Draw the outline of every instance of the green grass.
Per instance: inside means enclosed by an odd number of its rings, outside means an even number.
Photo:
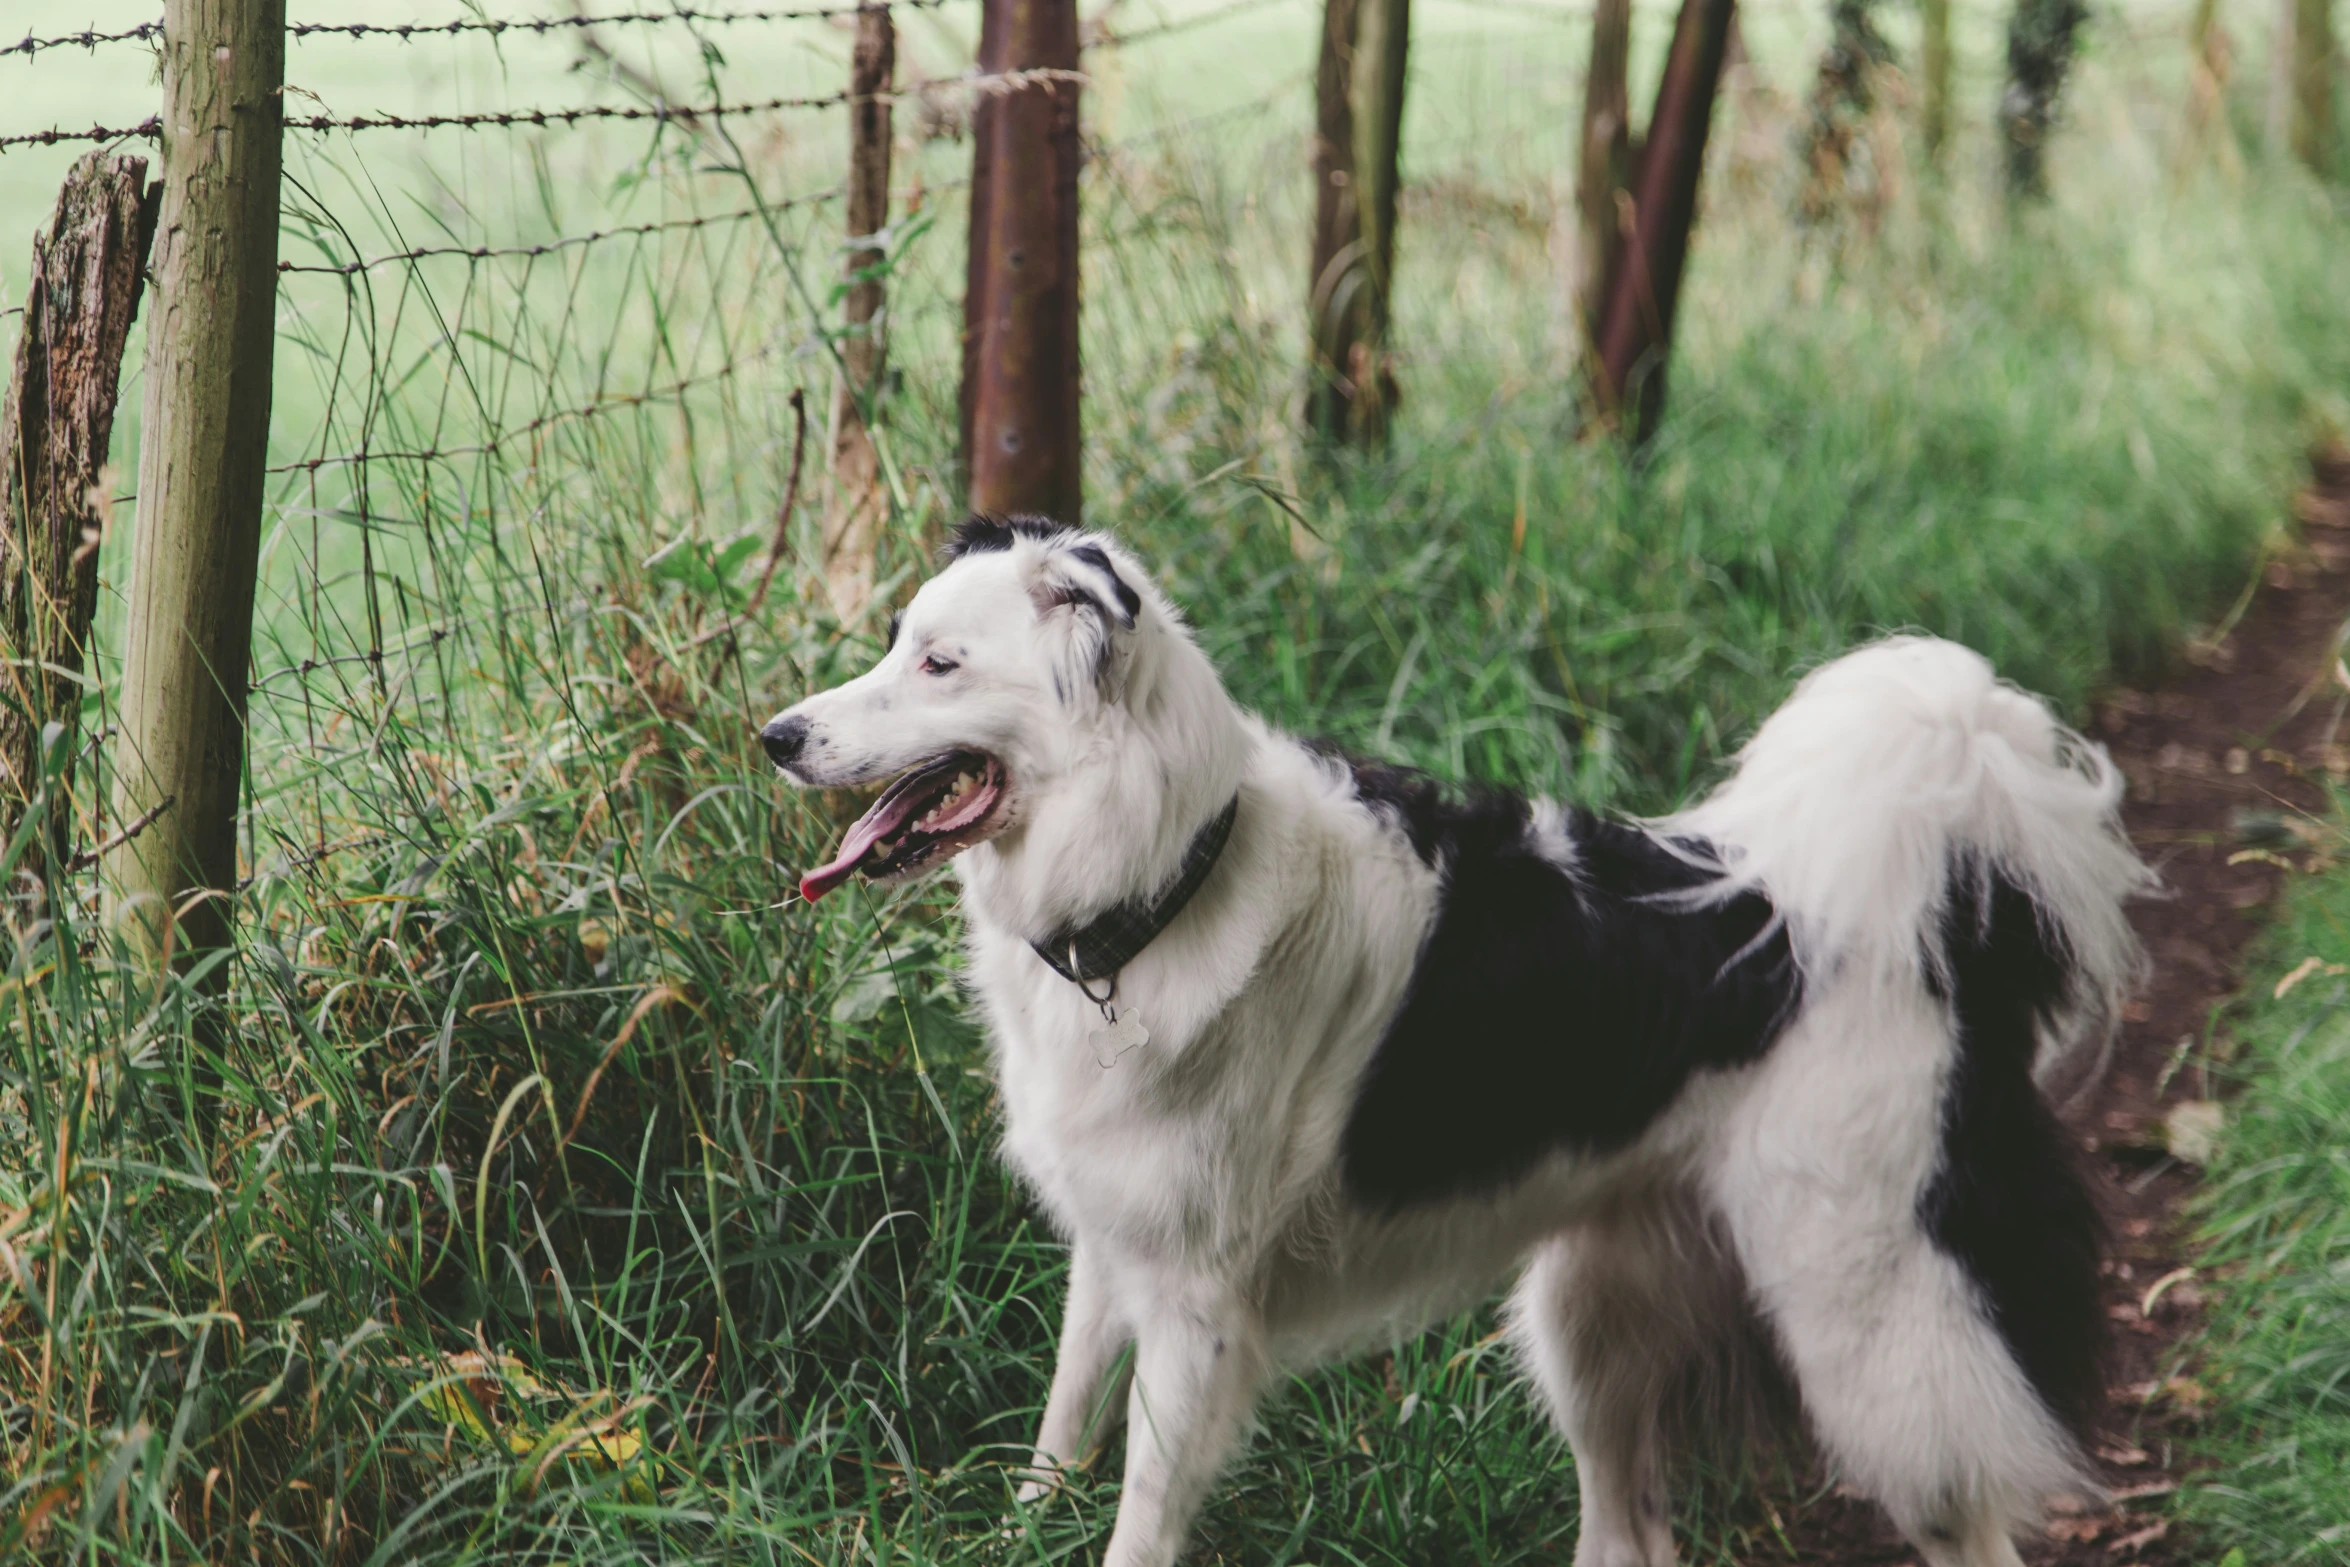
[[[2294,883],[2222,1041],[2235,1053],[2230,1069],[2243,1087],[2200,1213],[2209,1241],[2201,1263],[2214,1295],[2207,1367],[2218,1415],[2199,1456],[2210,1465],[2182,1496],[2182,1511],[2215,1541],[2241,1546],[2252,1562],[2350,1562],[2350,1167],[2343,1132],[2350,1124],[2350,984],[2342,976],[2350,951],[2350,873],[2337,865]],[[2274,988],[2310,960],[2318,964],[2275,999]],[[2338,825],[2328,830],[2333,853],[2341,848]]]
[[[758,720],[873,655],[873,623],[838,626],[786,563],[766,615],[728,635],[790,461],[792,388],[823,405],[835,212],[817,203],[559,254],[287,278],[273,437],[275,477],[263,566],[241,944],[215,1002],[123,961],[86,879],[51,926],[12,919],[0,1013],[0,1549],[60,1560],[1062,1562],[1099,1552],[1116,1484],[1088,1481],[1002,1531],[1047,1372],[1063,1256],[999,1166],[984,1053],[960,1002],[946,889],[788,905],[792,874],[834,836],[837,803],[779,794],[751,744]],[[1749,16],[1761,80],[1726,105],[1664,440],[1641,470],[1582,444],[1550,246],[1581,26],[1463,3],[1431,5],[1415,77],[1401,303],[1404,427],[1383,457],[1325,463],[1295,442],[1308,6],[1282,6],[1097,67],[1108,141],[1086,176],[1088,506],[1159,563],[1240,696],[1284,722],[1438,769],[1645,809],[1684,795],[1806,664],[1873,630],[1913,624],[1964,638],[2071,705],[2118,672],[2146,678],[2243,584],[2314,429],[2350,422],[2350,219],[2289,171],[2214,174],[2177,155],[2175,17],[2132,12],[2099,34],[2047,211],[2011,233],[1999,216],[1978,121],[1947,184],[1905,177],[1871,227],[1793,231],[1790,111],[1817,30],[1794,6]],[[1227,1561],[1477,1564],[1558,1559],[1574,1533],[1569,1472],[1475,1313],[1374,1357],[1286,1383],[1202,1526]],[[284,254],[304,263],[425,244],[503,244],[815,197],[832,179],[834,121],[751,125],[739,147],[619,134],[301,141]],[[902,587],[949,515],[960,146],[912,150],[937,224],[899,255],[889,455],[898,506],[884,567]],[[598,91],[526,39],[505,52],[296,53],[296,76],[337,108],[506,105]],[[764,96],[837,71],[845,43],[815,28],[726,50],[725,96]],[[1690,1501],[1693,1558],[1780,1555],[1772,1508],[1721,1485]],[[103,64],[26,78],[30,124],[134,109],[143,84]],[[1969,101],[1987,110],[1996,16],[1966,12]],[[105,554],[104,648],[128,570],[127,507]],[[953,15],[906,24],[933,69],[953,68]],[[457,1374],[465,1352],[517,1356],[531,1386]],[[76,797],[87,837],[103,833],[105,750]],[[118,671],[104,650],[86,722],[104,724]]]

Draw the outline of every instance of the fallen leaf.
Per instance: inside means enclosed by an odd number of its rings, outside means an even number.
[[[2313,975],[2323,973],[2329,976],[2339,976],[2346,972],[2345,966],[2337,963],[2328,963],[2313,955],[2308,957],[2276,982],[2271,998],[2281,1000],[2302,982]]]
[[[2143,1449],[2123,1444],[2103,1444],[2098,1447],[2097,1456],[2103,1461],[2118,1467],[2143,1467],[2151,1462],[2151,1455]],[[2136,1397],[2138,1392],[2134,1389],[2125,1389],[2117,1391]],[[2151,1398],[2152,1385],[2148,1383],[2145,1397]]]
[[[2167,1535],[2170,1525],[2168,1519],[2159,1519],[2130,1533],[2116,1538],[2109,1548],[2114,1554],[2124,1556],[2136,1555],[2148,1545],[2160,1540]],[[2137,1520],[2124,1520],[2131,1523]]]
[[[2101,1537],[2111,1525],[2112,1519],[2095,1517],[2058,1518],[2048,1524],[2045,1531],[2050,1538],[2069,1543],[2090,1543]]]

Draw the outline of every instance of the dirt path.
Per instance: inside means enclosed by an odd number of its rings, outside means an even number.
[[[2130,1006],[2108,1072],[2066,1109],[2114,1224],[2105,1299],[2113,1327],[2112,1395],[2099,1454],[2116,1505],[2059,1516],[2025,1554],[2032,1567],[2182,1567],[2195,1555],[2170,1541],[2159,1501],[2180,1483],[2180,1438],[2203,1416],[2206,1397],[2188,1353],[2203,1307],[2181,1213],[2197,1172],[2169,1150],[2211,1092],[2204,1055],[2211,1010],[2235,988],[2243,955],[2299,848],[2294,821],[2323,806],[2322,778],[2350,773],[2349,678],[2338,676],[2339,636],[2350,613],[2350,449],[2337,447],[2316,462],[2315,482],[2298,500],[2304,542],[2271,565],[2241,615],[2216,645],[2193,649],[2193,666],[2158,691],[2114,690],[2100,707],[2095,728],[2128,778],[2127,828],[2172,895],[2138,905],[2132,917],[2153,963],[2147,988]],[[1830,1497],[1788,1520],[1798,1561],[1852,1567],[1894,1567],[1917,1559],[1876,1508],[1845,1497]]]

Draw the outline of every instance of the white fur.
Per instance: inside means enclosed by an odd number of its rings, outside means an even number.
[[[1512,1333],[1576,1455],[1585,1500],[1576,1567],[1662,1567],[1672,1559],[1659,1412],[1671,1371],[1753,1309],[1766,1321],[1818,1435],[1849,1477],[1885,1501],[1934,1567],[2013,1567],[2009,1529],[2080,1468],[1948,1260],[1918,1229],[1918,1195],[1932,1176],[1952,1030],[1921,966],[1945,906],[1952,851],[1973,849],[2024,887],[2075,949],[2095,1012],[2116,1004],[2137,960],[2119,904],[2146,876],[2114,829],[2112,767],[1965,649],[1913,637],[1879,643],[1815,671],[1748,745],[1724,788],[1663,826],[1719,844],[1730,889],[1760,887],[1783,913],[1806,984],[1802,1011],[1754,1067],[1700,1075],[1631,1147],[1605,1156],[1555,1155],[1506,1191],[1375,1215],[1346,1199],[1337,1150],[1362,1075],[1400,1004],[1441,895],[1439,876],[1355,796],[1345,771],[1239,710],[1146,572],[1106,537],[1075,534],[964,556],[920,590],[890,653],[869,674],[793,707],[810,740],[788,772],[802,784],[874,783],[953,747],[992,753],[1011,779],[1003,830],[960,856],[971,973],[1003,1088],[1007,1154],[1074,1249],[1063,1349],[1038,1438],[1031,1492],[1101,1439],[1119,1400],[1104,1378],[1132,1340],[1125,1483],[1109,1567],[1165,1567],[1272,1373],[1378,1340],[1480,1297],[1525,1265],[1511,1305]],[[1238,791],[1231,843],[1196,899],[1118,976],[1118,999],[1149,1027],[1147,1046],[1106,1060],[1091,1044],[1098,1009],[1035,956],[1029,941],[1168,883],[1194,833]],[[1143,602],[1133,628],[1045,590],[1089,575],[1069,549],[1098,543]],[[1537,809],[1536,841],[1567,866],[1575,848],[1563,813]]]

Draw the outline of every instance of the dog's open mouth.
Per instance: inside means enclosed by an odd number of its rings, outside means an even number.
[[[878,880],[906,874],[968,846],[986,832],[1004,799],[1005,770],[995,759],[976,752],[955,751],[921,765],[896,779],[849,829],[833,861],[804,873],[800,893],[813,903],[857,872]]]

